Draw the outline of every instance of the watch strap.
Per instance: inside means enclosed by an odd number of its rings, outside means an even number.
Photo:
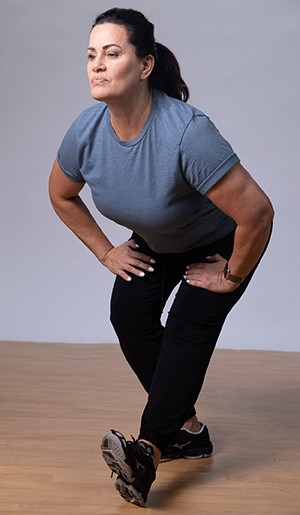
[[[242,283],[244,281],[245,277],[241,277],[235,276],[231,274],[228,266],[228,262],[226,262],[224,270],[224,277],[225,279],[238,284]]]

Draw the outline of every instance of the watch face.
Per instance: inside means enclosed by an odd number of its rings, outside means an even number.
[[[228,262],[227,262],[224,269],[224,275],[225,279],[235,283],[242,283],[245,278],[238,277],[233,275],[232,276],[228,267]]]
[[[228,267],[228,261],[225,265],[224,270],[224,275],[225,279],[228,279],[229,270]]]

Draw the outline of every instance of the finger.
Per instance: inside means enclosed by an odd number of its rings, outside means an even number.
[[[139,246],[134,239],[132,239],[130,240],[126,242],[125,242],[130,248],[134,249],[138,249],[139,247]]]
[[[122,266],[117,267],[115,270],[110,270],[117,275],[118,275],[123,279],[127,281],[131,281],[132,279],[132,275],[138,276],[138,277],[142,278],[145,276],[145,272],[143,270],[136,268],[131,265],[127,263]]]
[[[187,271],[200,271],[204,269],[207,264],[208,263],[193,263],[189,265],[186,268]]]
[[[200,276],[187,276],[183,278],[185,279],[185,281],[191,286],[195,286],[203,288],[205,288],[205,283],[200,280],[199,277]]]
[[[146,271],[152,272],[154,271],[154,267],[152,265],[150,261],[146,262],[143,261],[139,259],[132,259],[134,260],[130,260],[129,264],[134,267],[136,267]]]
[[[205,283],[205,279],[202,279],[200,275],[199,277],[199,274],[187,274],[185,278],[187,282],[191,284],[197,282],[195,283],[203,284]]]
[[[134,259],[133,264],[138,265],[139,267],[138,262],[141,263],[155,264],[156,263],[155,259],[149,256],[142,253],[139,253],[135,251],[136,252],[130,252],[129,256]]]
[[[207,256],[206,259],[207,261],[212,262],[217,262],[225,259],[221,256],[222,255],[216,254],[212,256]]]
[[[118,275],[123,279],[128,282],[130,282],[132,280],[131,276],[130,276],[124,271],[121,271],[115,275]]]
[[[139,259],[140,259],[146,263],[148,263],[155,264],[156,262],[157,261],[153,258],[147,255],[143,254],[139,254]]]
[[[198,286],[205,287],[210,283],[213,277],[214,276],[209,275],[205,273],[198,272],[188,271],[186,275],[185,274],[185,279],[189,284]]]
[[[126,268],[126,272],[130,273],[131,274],[139,277],[142,278],[145,276],[145,271],[141,270],[139,266],[139,268],[137,268],[131,265],[127,265]]]
[[[133,239],[126,242],[131,249],[135,251],[134,256],[136,258],[141,259],[139,260],[149,263],[154,264],[156,263],[155,259],[150,256],[147,255],[142,253],[137,253],[136,251],[139,247],[139,246],[135,241],[134,239]]]
[[[136,250],[137,248],[138,250],[139,246],[135,241],[136,240],[132,239],[125,243],[127,243],[129,247],[135,251],[134,257],[139,259],[143,261],[148,263],[155,264],[156,262],[156,260],[152,257],[142,253],[137,253]]]

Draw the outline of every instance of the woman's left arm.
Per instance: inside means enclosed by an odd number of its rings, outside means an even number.
[[[233,252],[230,258],[228,265],[231,275],[238,277],[246,277],[258,261],[264,249],[270,234],[271,225],[274,214],[273,208],[269,199],[239,162],[230,170],[207,192],[206,196],[222,211],[234,220],[237,225],[235,235]],[[224,258],[217,254],[208,259],[209,263],[190,264],[186,278],[189,284],[220,293],[228,292],[237,288],[239,284],[224,278],[224,269],[226,262]]]

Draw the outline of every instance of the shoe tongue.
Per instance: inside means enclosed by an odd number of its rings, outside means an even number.
[[[154,452],[153,447],[149,445],[144,442],[139,441],[138,444],[144,448],[147,452],[149,455],[153,456]]]

